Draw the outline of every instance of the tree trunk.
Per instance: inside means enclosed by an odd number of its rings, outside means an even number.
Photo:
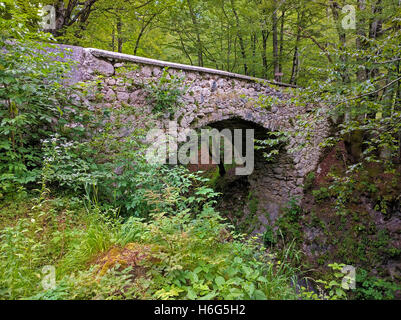
[[[268,69],[267,62],[267,42],[269,35],[268,31],[266,30],[262,30],[262,44],[263,48],[262,53],[263,74],[263,78],[267,78],[267,73]]]
[[[256,56],[256,43],[257,37],[255,33],[254,32],[251,36],[252,54],[252,74],[255,78],[256,74],[255,66]]]
[[[122,21],[121,16],[118,16],[117,19],[117,38],[118,48],[118,52],[121,53],[123,52],[123,40],[122,29],[123,25]]]
[[[279,59],[279,73],[282,74],[283,72],[282,66],[283,60],[283,56],[284,38],[284,29],[285,15],[285,11],[283,11],[282,14],[281,18],[280,37]],[[276,78],[279,79],[278,82],[282,82],[282,75]]]
[[[357,21],[357,30],[356,47],[358,50],[362,50],[366,48],[366,43],[363,39],[366,35],[365,33],[364,22],[362,17],[359,17]],[[366,69],[364,68],[358,68],[357,74],[357,78],[359,82],[361,82],[365,81],[367,76],[366,73]],[[366,8],[365,3],[366,0],[358,0],[358,7],[360,12],[364,12]],[[361,67],[363,65],[363,61],[358,57],[358,62]],[[363,16],[361,14],[358,16]]]
[[[203,67],[204,63],[203,62],[203,55],[202,42],[200,36],[200,31],[197,19],[190,0],[187,0],[187,3],[191,19],[195,29],[197,44],[198,65],[198,66]]]
[[[370,24],[369,29],[369,38],[373,40],[377,39],[382,30],[382,21],[380,17],[377,16],[380,15],[382,11],[381,0],[377,0],[375,4],[373,5],[372,10],[373,17]],[[368,71],[368,77],[370,78],[374,78],[378,75],[379,71],[378,68],[374,68]],[[376,52],[377,55],[380,55],[380,52]]]
[[[337,2],[330,0],[330,5],[334,19],[336,23],[337,32],[339,37],[339,44],[340,42],[339,50],[341,51],[345,51],[346,45],[346,35],[345,31],[340,24],[340,20],[339,9],[341,9]],[[348,60],[346,55],[342,54],[344,55],[339,56],[342,63],[342,67],[343,69],[338,71],[342,74],[341,75],[343,83],[349,83],[350,79],[349,75],[347,71],[347,64]]]
[[[244,71],[245,75],[248,75],[248,71],[247,60],[244,42],[243,38],[240,31],[240,21],[237,12],[236,12],[234,0],[231,0],[231,4],[234,16],[235,16],[237,29],[237,34],[239,41],[241,53],[243,61]]]
[[[297,30],[295,46],[294,51],[292,66],[292,70],[291,74],[290,83],[296,85],[299,67],[299,50],[298,48],[301,36],[301,31],[300,24],[302,19],[301,18],[299,13],[298,11],[297,20]]]
[[[145,33],[146,30],[150,24],[157,15],[158,14],[155,14],[151,16],[148,21],[142,21],[141,29],[135,43],[134,54],[135,56],[137,53],[138,48],[139,50],[139,44],[141,39]]]
[[[83,1],[73,0],[69,0],[66,6],[65,0],[57,0],[54,5],[56,13],[56,26],[54,30],[47,30],[50,32],[56,37],[62,36],[65,34],[66,28],[72,25],[77,22],[84,23],[87,21],[93,9],[94,4],[99,0],[89,0]]]
[[[280,81],[281,77],[279,76],[280,70],[278,42],[278,29],[277,8],[277,0],[273,0],[274,6],[274,11],[272,15],[272,21],[273,45],[273,78],[278,82]]]

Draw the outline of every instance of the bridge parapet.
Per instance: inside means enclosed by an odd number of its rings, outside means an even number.
[[[270,131],[300,131],[294,119],[302,114],[308,122],[308,110],[316,106],[312,103],[307,106],[294,106],[292,90],[267,81],[223,71],[173,63],[127,55],[96,49],[88,49],[76,47],[67,47],[73,50],[70,57],[79,63],[71,76],[72,82],[97,80],[97,93],[89,94],[85,103],[91,108],[115,108],[128,107],[132,112],[124,120],[126,127],[121,136],[127,135],[136,128],[143,127],[145,116],[152,112],[152,108],[147,101],[144,86],[149,83],[158,81],[167,66],[169,73],[182,76],[187,91],[181,98],[180,106],[171,119],[168,114],[155,122],[154,126],[166,130],[170,120],[177,120],[179,135],[189,128],[201,128],[216,123],[223,124],[236,118],[262,127]],[[256,163],[254,172],[248,179],[254,191],[265,200],[260,203],[271,215],[272,221],[276,218],[280,206],[294,196],[302,197],[304,179],[306,175],[317,167],[322,150],[319,145],[328,134],[330,126],[326,118],[314,124],[311,137],[301,133],[291,137],[285,152],[281,155],[276,163],[268,164],[262,162]],[[287,152],[298,146],[302,147],[294,152]]]

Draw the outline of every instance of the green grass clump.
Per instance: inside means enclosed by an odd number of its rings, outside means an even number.
[[[231,231],[232,227],[224,222],[218,213],[206,205],[200,214],[195,215],[186,210],[170,214],[155,211],[148,220],[132,217],[124,222],[101,208],[78,198],[48,196],[39,198],[27,197],[21,200],[3,201],[0,235],[0,299],[197,299],[289,299],[297,297],[292,286],[293,269],[283,261],[277,261],[253,240],[247,240]],[[146,271],[139,276],[133,272],[134,265],[112,265],[103,273],[98,272],[102,267],[99,257],[104,257],[113,248],[129,248],[133,243],[158,249],[140,261],[140,268]],[[55,270],[55,287],[44,289],[43,284],[49,276],[44,266],[53,266]]]

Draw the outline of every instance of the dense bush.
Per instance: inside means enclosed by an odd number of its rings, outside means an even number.
[[[183,83],[183,77],[169,73],[167,68],[165,68],[158,82],[154,83],[152,82],[146,85],[145,86],[145,91],[148,93],[147,100],[152,106],[152,111],[157,115],[173,115],[177,109],[180,103],[181,96],[185,93],[186,89]]]
[[[53,49],[54,47],[46,42],[53,40],[51,36],[26,27],[32,17],[18,11],[11,5],[8,12],[2,11],[6,8],[3,4],[0,8],[0,46],[1,50],[0,63],[0,191],[7,192],[15,190],[15,186],[38,182],[42,163],[41,148],[41,141],[57,131],[62,132],[64,127],[74,116],[74,108],[67,100],[67,92],[68,88],[62,85],[64,75],[68,72],[71,64],[60,61],[59,57],[66,54]]]
[[[233,235],[230,231],[230,226],[221,222],[221,217],[209,207],[194,219],[185,212],[169,217],[165,217],[160,214],[156,216],[151,224],[145,224],[132,218],[124,227],[125,231],[135,230],[134,235],[123,238],[127,241],[142,242],[156,244],[160,247],[154,255],[158,262],[149,266],[149,280],[141,282],[152,298],[165,299],[286,299],[295,297],[295,293],[291,286],[291,276],[295,275],[284,271],[284,267],[275,263],[270,256],[266,254],[264,249]]]
[[[198,206],[216,195],[213,190],[202,185],[204,179],[182,167],[152,164],[147,161],[146,156],[147,145],[142,142],[145,137],[135,133],[116,142],[115,137],[107,134],[102,136],[110,151],[113,144],[118,144],[118,150],[105,156],[96,146],[97,137],[92,137],[92,140],[81,142],[75,141],[69,141],[57,135],[44,141],[44,165],[42,173],[43,181],[47,184],[64,188],[68,192],[82,191],[91,199],[114,208],[119,208],[124,215],[130,215],[138,217],[147,217],[156,208],[171,212],[178,210],[188,209],[198,212]],[[171,198],[168,202],[162,201],[162,196],[167,195]]]
[[[156,209],[148,222],[132,216],[125,224],[94,203],[84,202],[76,198],[36,199],[27,201],[24,197],[25,206],[12,202],[6,204],[7,221],[1,221],[5,225],[9,225],[11,220],[18,219],[16,224],[3,228],[0,233],[1,258],[0,263],[0,299],[18,299],[30,297],[37,299],[112,299],[135,298],[174,299],[180,298],[241,299],[278,299],[295,298],[295,293],[290,281],[296,272],[284,260],[279,261],[256,244],[235,235],[209,203],[196,216],[187,209],[169,215]],[[130,242],[140,245],[150,245],[157,249],[141,265],[148,271],[141,277],[133,277],[129,265],[124,268],[112,263],[102,274],[98,258],[114,247],[129,247]],[[41,269],[48,264],[56,267],[56,288],[43,290],[41,283],[44,276]],[[171,195],[163,196],[167,202]]]

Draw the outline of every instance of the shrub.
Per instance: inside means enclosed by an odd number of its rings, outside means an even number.
[[[74,108],[68,100],[70,87],[63,85],[63,77],[70,69],[71,63],[60,61],[65,52],[61,52],[54,46],[47,42],[55,40],[49,35],[35,30],[29,30],[27,26],[38,18],[18,11],[18,5],[0,6],[0,118],[0,188],[6,193],[11,192],[20,186],[25,186],[39,181],[42,162],[40,141],[47,138],[56,131],[63,132],[63,128],[74,116]],[[3,9],[10,14],[3,14]]]
[[[167,68],[164,68],[162,74],[160,78],[157,82],[151,82],[145,86],[145,91],[148,93],[147,100],[153,107],[152,112],[158,115],[163,115],[167,113],[173,115],[179,105],[181,96],[186,92],[186,88],[183,84],[184,79],[175,75],[169,73]]]
[[[276,244],[277,241],[275,233],[272,227],[270,226],[266,226],[266,230],[263,235],[263,241],[264,245],[269,246]]]
[[[386,280],[371,276],[370,277],[366,270],[360,268],[357,270],[356,279],[357,284],[355,294],[355,299],[372,300],[391,300],[395,298],[395,293],[397,290],[401,290],[401,286],[395,283],[386,281]]]
[[[90,199],[113,208],[120,208],[122,214],[140,217],[148,217],[151,212],[156,209],[168,212],[173,212],[187,208],[195,212],[208,200],[216,195],[212,189],[202,185],[204,179],[181,166],[173,166],[153,164],[148,162],[146,158],[147,145],[142,142],[145,138],[140,134],[134,133],[123,140],[114,140],[114,137],[104,136],[111,142],[108,146],[119,145],[107,155],[101,154],[99,158],[99,150],[95,148],[94,137],[91,141],[81,142],[68,141],[58,135],[44,141],[44,161],[45,165],[42,172],[44,182],[56,184],[70,190],[85,192]],[[162,201],[163,195],[169,195],[169,202]]]
[[[130,218],[128,222],[124,225],[122,238],[124,243],[130,241],[157,244],[160,248],[158,252],[154,253],[154,257],[158,262],[153,261],[145,264],[149,269],[148,275],[149,280],[144,282],[140,291],[145,290],[150,297],[158,299],[285,299],[295,297],[295,293],[291,287],[291,274],[283,271],[280,265],[273,262],[270,256],[265,254],[265,249],[258,246],[252,240],[246,241],[242,238],[233,234],[230,226],[222,222],[222,218],[211,207],[206,207],[202,212],[194,218],[186,211],[170,216],[166,216],[162,213],[154,214],[152,223],[145,223],[135,218]]]

